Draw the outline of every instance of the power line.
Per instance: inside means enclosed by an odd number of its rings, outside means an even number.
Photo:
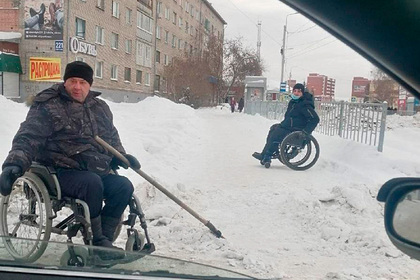
[[[258,26],[253,19],[252,19],[244,12],[238,7],[230,0],[228,0],[233,6],[249,20],[255,25]],[[262,28],[262,32],[264,33],[277,44],[280,46],[283,45],[275,39]]]
[[[314,24],[314,25],[306,29],[299,31],[291,32],[287,32],[292,35],[288,36],[289,37],[290,37],[295,34],[301,33],[309,30],[315,27],[316,27],[318,26]]]
[[[317,47],[301,53],[298,53],[289,57],[288,59],[289,59],[305,54],[316,49],[320,48],[324,46],[332,43],[338,40],[339,39],[333,39],[335,40],[326,43]]]
[[[290,46],[290,48],[296,48],[294,47],[304,46],[309,44],[313,45],[322,41],[328,38],[332,37],[332,35],[329,35],[321,39],[309,42],[303,44],[295,45]]]

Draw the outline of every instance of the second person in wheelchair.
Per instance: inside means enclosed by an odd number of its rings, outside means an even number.
[[[278,146],[287,135],[295,131],[301,131],[306,134],[311,134],[316,127],[320,120],[318,115],[315,110],[313,98],[310,93],[306,92],[303,84],[297,83],[293,88],[290,101],[282,122],[271,126],[266,141],[266,143],[261,153],[254,152],[252,156],[257,159],[260,160],[263,165],[271,162],[272,155],[278,151]]]
[[[57,175],[63,196],[80,199],[88,203],[91,219],[91,226],[93,237],[93,245],[112,248],[113,237],[122,215],[133,193],[133,184],[125,177],[109,173],[120,166],[128,168],[123,162],[109,154],[104,148],[95,141],[94,136],[98,135],[126,157],[134,169],[140,169],[140,164],[134,156],[126,154],[120,140],[118,132],[113,123],[113,116],[107,104],[98,97],[101,93],[90,90],[93,80],[93,70],[88,64],[78,61],[69,63],[66,67],[64,77],[64,83],[56,84],[36,95],[25,120],[21,125],[13,140],[11,151],[2,166],[3,171],[0,177],[0,190],[2,195],[6,196],[11,193],[14,181],[28,169],[33,161],[53,167],[57,170]]]

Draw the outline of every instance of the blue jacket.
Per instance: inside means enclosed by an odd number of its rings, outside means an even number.
[[[314,102],[313,98],[311,94],[306,91],[299,99],[295,100],[290,100],[284,119],[280,124],[281,127],[294,131],[297,130],[302,130],[310,134],[316,127],[320,120],[318,115],[315,110]]]

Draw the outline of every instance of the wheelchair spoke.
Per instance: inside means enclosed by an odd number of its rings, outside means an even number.
[[[18,230],[22,222],[20,220],[16,225],[12,232],[13,233],[8,233],[11,235],[9,236],[15,237]]]

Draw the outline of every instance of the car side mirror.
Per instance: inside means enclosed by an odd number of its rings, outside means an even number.
[[[400,250],[411,257],[420,260],[420,178],[394,178],[385,183],[378,192],[377,200],[385,203],[385,211],[384,215],[385,225],[385,229],[392,243]]]

